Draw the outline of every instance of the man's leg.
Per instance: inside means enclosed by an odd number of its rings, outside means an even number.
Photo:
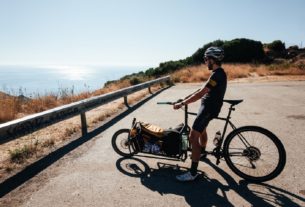
[[[199,159],[200,161],[201,148],[199,140],[201,135],[201,133],[193,129],[192,129],[190,133],[190,140],[192,147],[192,158],[191,156],[192,161],[191,168],[190,167],[190,172],[192,176],[197,176],[197,171],[198,165]]]
[[[190,137],[189,137],[191,145],[192,145],[192,161],[194,162],[198,162],[200,158],[201,148],[201,146],[199,142],[199,138],[201,137],[201,133],[197,131],[192,129],[190,133]]]
[[[202,132],[200,136],[200,144],[201,148],[200,153],[200,160],[204,160],[207,156],[206,147],[207,149],[208,135],[206,129],[206,127]]]
[[[201,134],[200,139],[201,148],[205,150],[207,145],[208,136],[206,131],[206,127]]]
[[[194,180],[198,176],[197,171],[198,164],[200,157],[201,147],[199,141],[199,139],[201,135],[201,133],[197,131],[192,129],[190,133],[190,137],[189,137],[191,145],[192,145],[192,162],[191,166],[190,171],[181,175],[178,175],[176,178],[180,181],[190,181]]]
[[[210,118],[209,114],[205,114],[203,110],[203,106],[199,111],[198,115],[194,122],[192,129],[190,133],[190,137],[189,137],[192,148],[192,158],[191,156],[192,162],[190,171],[184,174],[180,175],[176,177],[179,181],[189,181],[193,180],[198,176],[197,171],[198,163],[200,159],[201,153],[201,146],[200,141],[205,147],[206,145],[207,139],[207,135],[205,130],[210,120]]]

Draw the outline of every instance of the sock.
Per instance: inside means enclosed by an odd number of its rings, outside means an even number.
[[[197,173],[198,162],[196,162],[192,161],[191,167],[190,171],[192,176],[195,176]]]

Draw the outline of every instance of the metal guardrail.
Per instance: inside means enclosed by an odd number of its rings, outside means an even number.
[[[122,89],[113,92],[90,98],[80,101],[69,104],[28,116],[2,124],[0,124],[0,145],[9,141],[31,133],[38,130],[67,119],[77,115],[81,116],[82,133],[84,136],[87,132],[86,116],[85,112],[102,105],[110,102],[117,99],[124,97],[124,102],[128,107],[127,99],[127,95],[128,95],[143,89],[148,88],[149,92],[151,93],[150,87],[155,84],[165,82],[170,80],[170,76],[167,76],[160,78],[140,84]]]

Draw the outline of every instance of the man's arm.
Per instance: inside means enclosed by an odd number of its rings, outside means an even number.
[[[202,97],[211,90],[209,88],[205,86],[205,87],[199,89],[185,98],[182,102],[180,102],[174,105],[174,109],[178,109],[180,108],[184,105],[185,105],[189,104],[198,100]]]
[[[178,109],[185,105],[189,104],[198,100],[206,94],[210,92],[211,89],[212,91],[214,87],[216,87],[219,81],[219,77],[215,74],[217,73],[213,73],[207,82],[206,85],[201,88],[188,96],[181,102],[178,103],[174,105],[173,109]]]
[[[201,90],[201,88],[198,89],[192,93],[182,99],[184,100],[188,99],[190,97]]]
[[[204,87],[194,93],[189,97],[183,100],[182,103],[184,105],[186,105],[196,101],[203,97],[204,95],[210,91],[210,89],[208,87]]]

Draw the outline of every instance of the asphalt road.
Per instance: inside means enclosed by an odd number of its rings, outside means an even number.
[[[40,206],[48,207],[59,206],[160,206],[305,206],[305,181],[304,177],[305,167],[304,138],[305,130],[305,81],[298,82],[248,83],[235,83],[229,84],[226,95],[226,99],[245,99],[242,103],[238,105],[232,115],[232,120],[237,126],[252,125],[259,125],[272,131],[280,138],[286,148],[287,156],[286,166],[282,174],[273,180],[262,184],[250,184],[241,179],[232,172],[223,160],[218,167],[215,163],[215,159],[211,157],[206,161],[199,164],[201,175],[195,182],[187,183],[180,183],[175,180],[175,175],[185,171],[190,164],[190,158],[185,163],[181,162],[163,159],[155,159],[139,156],[129,159],[123,159],[112,150],[111,143],[111,138],[114,132],[122,128],[129,128],[133,117],[145,122],[149,122],[167,128],[183,122],[183,110],[175,111],[169,106],[155,104],[159,101],[173,101],[188,94],[201,86],[197,84],[178,85],[166,90],[147,102],[141,107],[85,144],[69,153],[61,160],[46,169],[19,188],[4,197],[14,199],[18,196],[24,196],[25,200],[20,199],[19,205],[31,207]],[[211,122],[208,129],[209,141],[208,148],[212,149],[212,138],[217,130],[222,129],[222,122],[216,120]],[[190,106],[191,111],[197,111],[199,103],[195,103]],[[229,105],[224,105],[221,114],[225,114]],[[190,117],[191,124],[194,117]]]

